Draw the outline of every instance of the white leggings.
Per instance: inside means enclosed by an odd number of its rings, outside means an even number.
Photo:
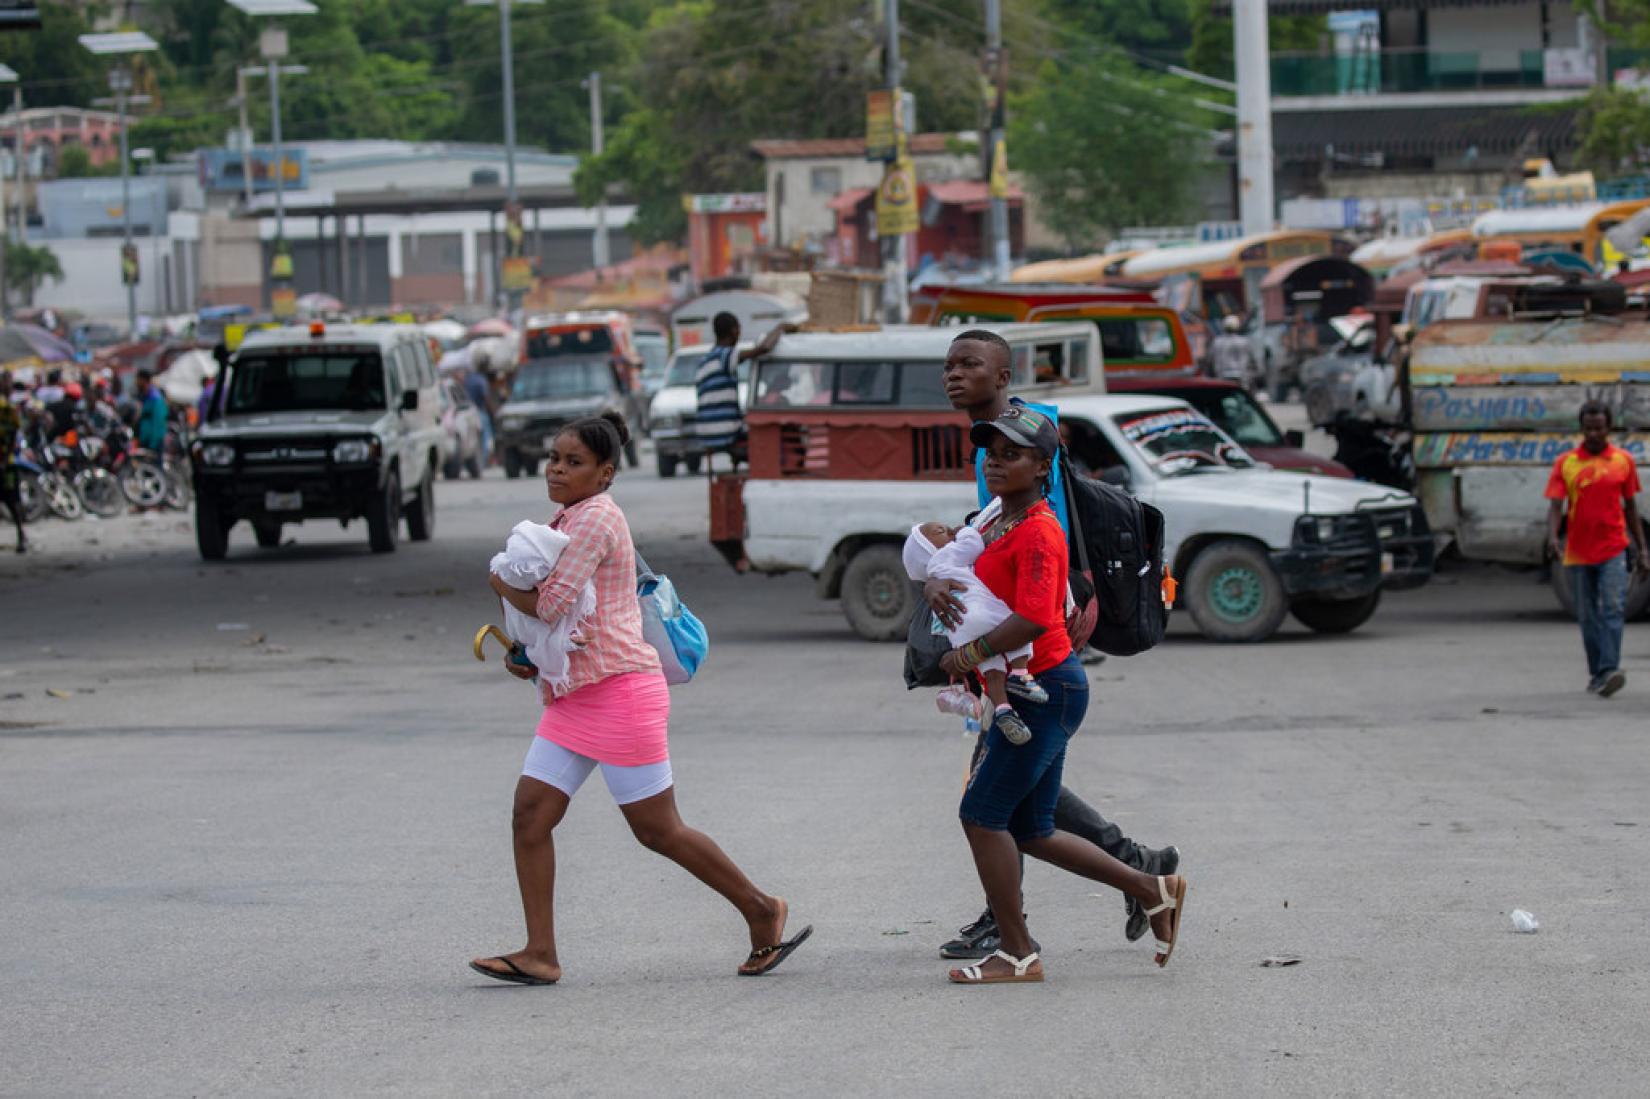
[[[524,775],[560,790],[571,799],[596,767],[600,766],[605,781],[616,804],[627,805],[656,795],[671,787],[673,780],[669,760],[638,766],[624,766],[602,763],[561,746],[542,736],[535,736],[521,770]]]

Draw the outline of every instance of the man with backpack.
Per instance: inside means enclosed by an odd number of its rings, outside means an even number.
[[[961,332],[952,342],[944,369],[943,383],[948,400],[972,422],[996,420],[1011,404],[1026,404],[1007,395],[1011,356],[1009,345],[996,333],[978,329]],[[1169,875],[1178,872],[1179,852],[1173,845],[1154,850],[1135,842],[1069,789],[1062,786],[1054,813],[1055,828],[1084,838],[1124,864],[1150,875]],[[958,937],[941,946],[942,957],[958,959],[989,958],[1000,946],[997,921],[988,907],[977,920],[961,929]],[[941,623],[952,624],[962,607],[951,594],[953,581],[930,581],[924,588],[924,597]],[[1063,528],[1072,530],[1061,463],[1054,463],[1048,500]],[[1125,936],[1133,942],[1145,934],[1150,922],[1137,901],[1127,898]],[[1052,405],[1029,405],[1057,422],[1058,412]],[[981,507],[989,502],[982,478],[978,482]],[[982,467],[976,457],[977,479]]]

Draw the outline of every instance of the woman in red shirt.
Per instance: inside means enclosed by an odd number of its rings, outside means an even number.
[[[545,710],[516,788],[512,823],[516,869],[527,927],[527,946],[514,953],[472,960],[470,967],[484,976],[517,984],[552,985],[562,976],[554,937],[553,898],[556,863],[553,833],[581,785],[597,767],[638,842],[682,866],[733,904],[748,923],[752,951],[737,972],[755,977],[774,969],[811,934],[811,926],[784,940],[788,903],[757,888],[710,837],[685,825],[676,808],[667,742],[669,696],[656,651],[644,640],[634,550],[625,516],[608,492],[629,433],[621,418],[612,413],[573,422],[561,430],[547,456],[546,479],[551,501],[563,507],[550,524],[571,539],[537,591],[519,591],[493,574],[493,591],[523,612],[553,623],[571,611],[582,588],[594,584],[597,611],[579,627],[586,640],[569,657],[570,682],[559,694],[540,683]],[[507,654],[504,667],[517,678],[536,679],[536,671],[510,662]]]
[[[1002,949],[982,963],[949,972],[953,983],[975,984],[1042,981],[1043,969],[1022,914],[1020,851],[1073,873],[1117,888],[1145,905],[1158,941],[1157,964],[1166,966],[1177,940],[1187,884],[1179,875],[1153,877],[1133,869],[1082,838],[1054,829],[1054,807],[1059,793],[1067,742],[1081,724],[1088,702],[1088,684],[1064,628],[1068,562],[1066,536],[1045,498],[1059,443],[1058,430],[1047,416],[1027,406],[1012,406],[993,422],[975,424],[970,439],[985,451],[984,480],[1000,507],[988,508],[983,533],[987,546],[974,566],[979,579],[1015,612],[982,640],[948,653],[942,666],[959,677],[992,654],[1032,643],[1030,670],[1049,697],[1040,704],[1016,696],[1011,703],[1032,732],[1032,740],[1016,747],[993,724],[968,782],[959,812],[983,887],[1000,926]]]

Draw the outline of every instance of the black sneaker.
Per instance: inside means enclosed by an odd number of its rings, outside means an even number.
[[[1010,709],[996,712],[994,719],[995,726],[1012,746],[1020,746],[1029,742],[1034,734],[1017,713]]]
[[[1156,851],[1147,851],[1140,868],[1142,872],[1155,876],[1164,876],[1177,873],[1180,861],[1180,853],[1177,846],[1170,845]],[[1126,895],[1125,899],[1126,917],[1125,934],[1128,941],[1133,942],[1143,937],[1149,929],[1149,918],[1140,902]]]
[[[974,922],[961,928],[958,937],[943,944],[940,949],[941,957],[949,959],[974,959],[987,957],[995,951],[998,934],[996,922],[991,910],[987,909]],[[980,945],[989,936],[994,944],[988,948]]]
[[[1589,682],[1586,689],[1590,693],[1597,694],[1605,679],[1607,673],[1601,673],[1592,678]]]
[[[1602,674],[1602,679],[1597,693],[1604,698],[1608,698],[1620,690],[1625,684],[1625,674],[1618,669],[1612,669]]]

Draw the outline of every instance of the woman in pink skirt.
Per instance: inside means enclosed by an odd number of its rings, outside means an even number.
[[[570,655],[570,681],[559,695],[540,682],[545,710],[516,788],[512,823],[515,862],[527,929],[527,945],[514,953],[472,960],[470,968],[490,978],[521,984],[554,984],[562,975],[555,946],[553,908],[555,853],[552,835],[578,788],[597,766],[638,841],[682,866],[733,904],[748,923],[751,951],[737,973],[756,977],[774,969],[811,934],[808,926],[786,941],[787,902],[760,891],[710,838],[683,823],[675,805],[667,740],[669,694],[656,651],[644,640],[633,543],[623,512],[607,493],[629,433],[621,418],[612,414],[575,421],[561,431],[545,459],[549,499],[563,507],[549,525],[571,538],[551,572],[535,591],[520,591],[492,576],[493,591],[523,612],[553,623],[571,611],[586,583],[595,584],[597,611],[580,631],[585,643]],[[534,672],[506,662],[507,671],[519,678],[534,678]]]

